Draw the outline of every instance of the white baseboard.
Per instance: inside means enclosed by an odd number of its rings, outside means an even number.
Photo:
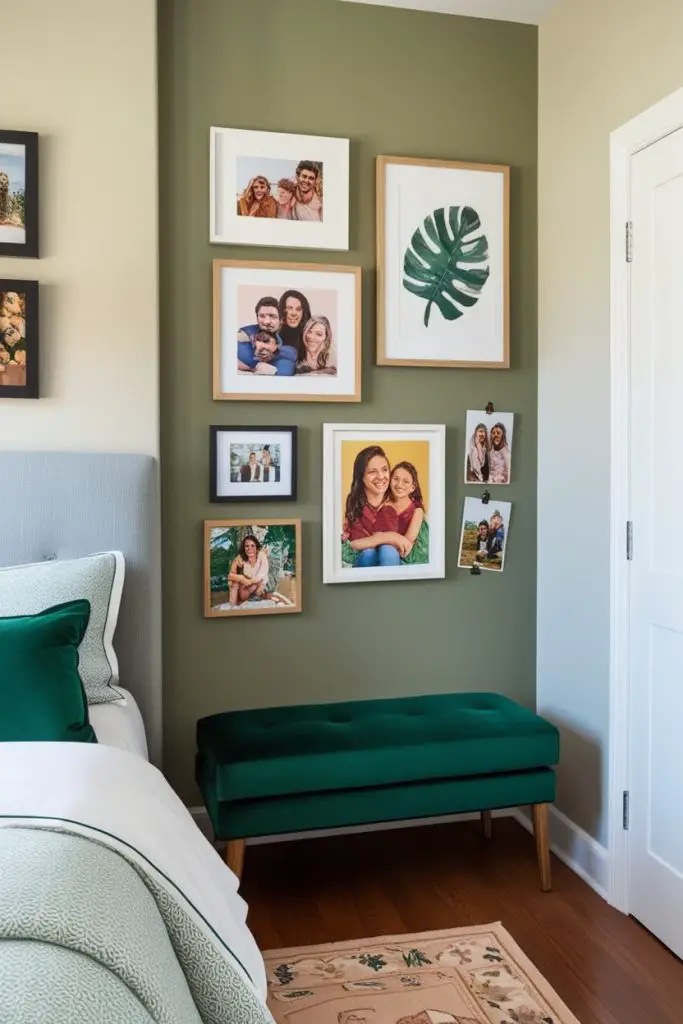
[[[609,859],[607,849],[552,805],[550,811],[550,846],[553,853],[604,899],[607,900]],[[533,832],[533,825],[527,810],[517,809],[515,816],[521,825],[530,832]]]
[[[247,839],[247,845],[264,845],[277,842],[289,841],[382,831],[411,827],[417,827],[474,820],[480,817],[479,811],[445,816],[394,821],[353,826],[272,835]],[[207,837],[211,838],[213,833],[207,811],[204,806],[188,808],[197,825]],[[515,816],[516,812],[513,808],[492,811],[492,817],[506,817]]]

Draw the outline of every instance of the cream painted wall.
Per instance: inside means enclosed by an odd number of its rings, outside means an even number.
[[[20,0],[0,0],[0,22],[6,30],[0,65],[1,128],[40,132],[41,260],[0,258],[0,277],[39,280],[41,288],[41,400],[0,400],[0,445],[6,449],[116,450],[158,454],[158,300],[156,0],[120,0],[106,4],[89,0]],[[11,26],[16,27],[17,40],[10,46]]]
[[[542,23],[539,32],[539,329],[538,598],[537,685],[538,709],[563,727],[563,748],[559,782],[559,808],[598,840],[606,843],[609,722],[609,401],[609,133],[683,84],[683,2],[676,0],[565,0]]]

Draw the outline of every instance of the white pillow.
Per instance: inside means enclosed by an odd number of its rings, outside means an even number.
[[[12,567],[0,568],[0,617],[35,614],[56,605],[78,599],[87,599],[91,606],[90,621],[79,650],[79,671],[89,704],[98,704],[121,700],[122,695],[112,687],[118,683],[118,662],[112,643],[119,611],[125,572],[125,561],[122,552],[114,551],[100,553],[72,560],[52,560]]]

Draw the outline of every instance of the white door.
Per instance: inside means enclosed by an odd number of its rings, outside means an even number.
[[[683,958],[683,128],[633,156],[631,163],[631,217],[633,224],[633,261],[631,265],[631,447],[630,500],[633,535],[630,605],[631,741],[630,762],[630,912],[677,954]]]

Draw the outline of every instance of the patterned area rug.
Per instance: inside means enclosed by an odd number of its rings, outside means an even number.
[[[466,928],[273,951],[264,954],[268,974],[269,1006],[278,1024],[580,1024],[500,923]]]

